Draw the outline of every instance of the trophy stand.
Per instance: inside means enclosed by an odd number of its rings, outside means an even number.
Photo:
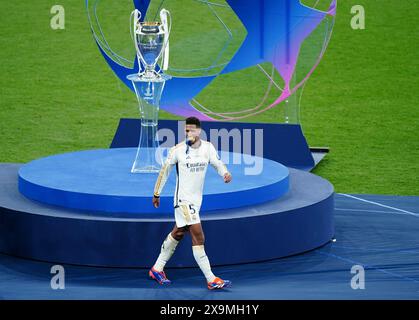
[[[141,12],[136,9],[132,12],[131,19],[134,18],[133,23],[133,38],[137,54],[139,69],[139,73],[126,76],[132,83],[139,103],[139,107],[141,118],[141,127],[140,138],[136,155],[131,171],[133,173],[154,173],[160,170],[162,162],[162,155],[159,146],[159,140],[157,134],[160,99],[166,82],[172,77],[162,72],[168,68],[169,46],[168,42],[171,26],[169,22],[170,13],[163,8],[160,13],[161,22],[141,22]],[[156,71],[157,62],[160,58],[162,62],[162,68]],[[143,66],[143,72],[141,66]]]
[[[162,161],[161,151],[159,147],[159,140],[157,135],[158,121],[159,105],[161,96],[166,80],[169,80],[171,77],[165,74],[160,75],[160,77],[152,79],[146,77],[142,77],[137,74],[128,75],[128,79],[132,81],[139,104],[141,120],[141,126],[140,139],[134,163],[131,170],[132,173],[149,173],[158,172],[160,169]]]

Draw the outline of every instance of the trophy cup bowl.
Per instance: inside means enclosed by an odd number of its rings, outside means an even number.
[[[133,28],[133,39],[136,49],[139,68],[138,74],[132,74],[127,77],[132,83],[138,100],[141,118],[141,126],[140,139],[135,160],[131,170],[132,173],[154,173],[160,170],[162,161],[162,157],[157,134],[158,116],[160,100],[166,80],[168,80],[172,77],[162,72],[168,68],[169,39],[170,29],[168,21],[170,14],[167,10],[162,9],[160,13],[161,22],[153,21],[141,22],[141,13],[136,9],[132,12],[131,19],[134,15]],[[162,65],[156,70],[159,59]]]
[[[149,78],[158,77],[158,74],[155,70],[158,60],[162,54],[165,44],[166,34],[160,22],[139,22],[135,35],[136,41],[136,47],[138,55],[145,69],[143,76]]]

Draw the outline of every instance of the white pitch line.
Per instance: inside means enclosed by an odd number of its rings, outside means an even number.
[[[399,214],[401,215],[406,214],[402,212],[398,213],[393,211],[395,210],[389,211],[376,210],[360,209],[342,208],[335,208],[335,210],[340,211],[347,211],[362,212],[366,212],[383,213]]]
[[[389,206],[379,203],[367,200],[350,195],[341,193],[337,193],[340,195],[342,195],[351,198],[368,203],[369,203],[386,208],[387,208],[402,212],[416,217],[419,217],[419,214],[415,213],[405,210]]]

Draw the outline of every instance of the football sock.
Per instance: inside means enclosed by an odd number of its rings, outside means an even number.
[[[214,274],[212,273],[211,268],[208,257],[207,256],[205,252],[204,247],[203,245],[199,245],[197,246],[192,246],[193,252],[194,257],[196,261],[207,280],[207,282],[212,282],[216,278]]]
[[[161,247],[161,251],[155,264],[154,265],[154,269],[159,272],[163,271],[164,268],[166,264],[169,260],[173,254],[179,242],[180,241],[178,241],[172,237],[171,233],[170,232],[164,241]]]

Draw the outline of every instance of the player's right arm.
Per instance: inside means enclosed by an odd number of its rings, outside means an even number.
[[[154,191],[153,200],[153,204],[156,208],[159,206],[160,202],[160,195],[163,188],[167,180],[174,165],[177,163],[176,152],[175,153],[176,146],[175,146],[170,149],[169,154],[166,160],[159,173],[159,175],[155,184]]]

